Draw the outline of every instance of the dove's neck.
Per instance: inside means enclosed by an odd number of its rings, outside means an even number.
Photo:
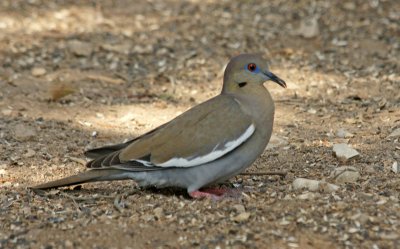
[[[240,102],[241,102],[243,107],[248,111],[257,116],[265,112],[269,113],[274,110],[274,102],[268,90],[262,85],[254,85],[246,89],[242,89],[242,91],[238,91],[234,93],[231,93],[232,96]]]
[[[246,89],[246,93],[235,93],[231,94],[234,99],[239,103],[243,111],[253,117],[258,117],[254,121],[258,127],[265,126],[272,127],[274,118],[274,114],[275,110],[274,102],[268,90],[262,85],[257,86],[259,85]],[[268,129],[267,133],[272,132]]]

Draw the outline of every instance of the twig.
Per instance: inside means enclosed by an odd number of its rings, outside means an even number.
[[[92,75],[87,75],[86,77],[91,80],[105,82],[105,83],[109,83],[119,85],[125,83],[125,81],[119,78],[114,78],[103,75],[99,75],[91,74]]]
[[[78,163],[84,165],[86,165],[87,162],[83,159],[71,156],[66,156],[66,158],[70,159],[70,160]]]
[[[125,198],[131,195],[138,193],[138,189],[133,189],[126,191],[123,193],[122,194]]]
[[[64,193],[65,192],[60,192],[60,194],[73,200],[78,201],[88,201],[104,198],[115,198],[112,196],[96,195],[85,197],[82,196],[78,197]]]
[[[282,177],[285,177],[287,175],[287,171],[268,171],[264,172],[244,172],[239,175],[254,175],[258,176],[269,175],[278,175]]]
[[[81,212],[81,210],[80,206],[79,206],[74,198],[76,197],[69,195],[68,195],[64,193],[60,193],[63,194],[65,196],[66,196],[72,200],[74,205],[77,210]]]
[[[122,214],[124,207],[122,207],[127,205],[120,206],[122,205],[120,204],[123,197],[126,198],[126,197],[131,195],[137,193],[137,189],[132,189],[116,196],[116,198],[114,200],[114,207]]]
[[[114,204],[113,202],[115,208],[116,208],[118,212],[123,213],[123,211],[124,211],[122,206],[120,205],[122,197],[122,194],[119,195],[118,194],[114,200]]]

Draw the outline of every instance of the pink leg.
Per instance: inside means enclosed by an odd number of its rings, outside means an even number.
[[[240,191],[235,189],[231,189],[223,187],[224,188],[205,188],[200,191],[201,190],[194,191],[189,193],[189,195],[193,198],[197,199],[208,198],[215,200],[220,200],[225,198],[223,197],[232,197],[237,198],[239,197],[241,192]]]
[[[192,197],[192,198],[197,199],[209,198],[213,200],[221,200],[223,197],[219,195],[216,195],[211,193],[199,191],[197,190],[198,191],[193,191],[188,194]]]

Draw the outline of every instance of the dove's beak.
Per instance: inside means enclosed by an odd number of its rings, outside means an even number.
[[[287,87],[287,86],[284,80],[281,79],[277,76],[271,72],[267,71],[269,72],[264,73],[269,79],[270,80],[276,83],[285,88]]]

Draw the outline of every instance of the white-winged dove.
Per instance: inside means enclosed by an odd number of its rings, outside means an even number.
[[[189,195],[195,198],[206,197],[216,197],[215,191],[201,191],[200,189],[209,185],[222,182],[243,171],[253,163],[264,150],[269,141],[272,132],[274,116],[274,103],[268,91],[262,84],[269,79],[286,88],[285,82],[269,71],[266,60],[257,54],[242,54],[231,59],[225,71],[223,82],[223,88],[221,94],[198,105],[178,116],[172,120],[126,143],[103,147],[86,151],[85,156],[94,159],[87,164],[89,170],[80,174],[32,187],[36,189],[45,189],[97,181],[133,179],[141,186],[170,187],[178,187],[187,189]]]

